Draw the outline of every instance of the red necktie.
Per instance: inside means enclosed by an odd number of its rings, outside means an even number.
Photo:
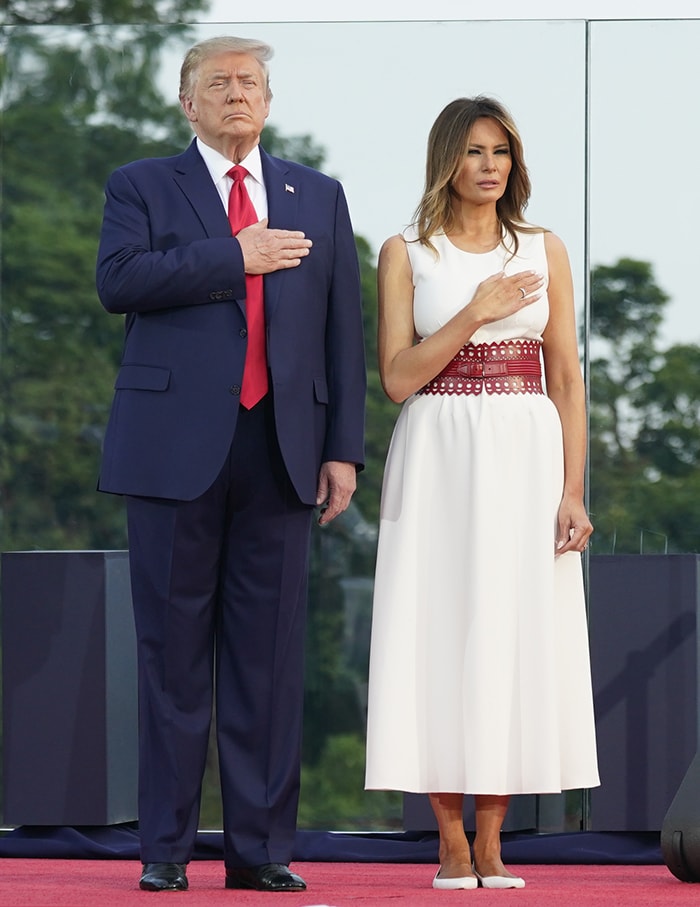
[[[246,313],[248,340],[241,391],[241,404],[248,409],[252,408],[268,391],[262,275],[254,275],[246,274]],[[258,218],[244,183],[247,170],[238,164],[227,172],[233,180],[228,202],[228,216],[233,236],[245,227],[257,222]]]

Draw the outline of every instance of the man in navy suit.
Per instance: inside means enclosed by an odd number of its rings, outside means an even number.
[[[197,137],[178,157],[137,161],[115,170],[108,182],[97,268],[98,293],[107,311],[125,315],[125,345],[104,445],[99,490],[126,496],[133,600],[138,644],[140,735],[139,821],[144,890],[185,890],[197,824],[214,690],[223,806],[226,887],[274,891],[303,890],[305,881],[290,869],[299,791],[305,613],[310,529],[316,506],[324,525],[348,507],[363,460],[365,376],[359,270],[345,197],[339,182],[309,168],[269,156],[258,144],[271,101],[267,63],[273,51],[260,41],[226,37],[202,42],[188,51],[181,70],[180,100]],[[246,403],[244,368],[252,331],[252,281],[260,274],[264,304],[261,400]],[[227,209],[235,164],[240,164],[257,222],[233,232]]]

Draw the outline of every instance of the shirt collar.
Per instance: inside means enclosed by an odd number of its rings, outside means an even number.
[[[226,175],[233,165],[233,163],[212,147],[207,145],[196,137],[197,147],[210,173],[214,183],[219,183]],[[262,164],[259,145],[256,144],[246,157],[240,163],[257,182],[264,186],[262,170]]]

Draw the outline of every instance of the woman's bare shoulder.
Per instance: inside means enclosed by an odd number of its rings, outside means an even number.
[[[399,252],[404,252],[406,247],[406,240],[403,234],[395,234],[386,239],[382,245],[380,253],[385,251],[389,254]]]

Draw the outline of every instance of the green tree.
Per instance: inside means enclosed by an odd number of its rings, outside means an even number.
[[[372,828],[402,829],[402,799],[399,793],[387,791],[363,791],[364,779],[365,757],[363,741],[353,734],[336,734],[328,737],[317,764],[312,766],[305,764],[302,771],[302,794],[299,813],[299,825],[303,828],[329,828],[365,831]]]
[[[183,43],[190,38],[186,26],[167,29],[147,27],[124,30],[117,45],[112,29],[10,29],[3,37],[2,173],[3,203],[1,218],[2,311],[0,317],[0,485],[3,548],[111,548],[124,546],[122,508],[118,501],[95,493],[100,447],[123,330],[119,320],[108,318],[97,302],[94,286],[94,269],[106,175],[115,167],[133,157],[172,153],[190,138],[187,125],[176,107],[165,105],[151,82],[161,52],[168,43]]]
[[[375,525],[378,521],[381,484],[388,445],[400,407],[388,399],[382,388],[378,370],[377,353],[377,277],[373,251],[363,237],[356,237],[361,270],[364,311],[364,323],[368,389],[366,423],[366,468],[359,478],[356,501],[366,519]]]
[[[86,25],[123,23],[128,24],[164,24],[193,21],[192,14],[206,11],[209,7],[208,0],[4,0],[3,8],[0,12],[0,25]]]
[[[623,257],[614,266],[597,266],[592,273],[591,339],[592,343],[590,429],[591,509],[596,529],[592,544],[596,553],[691,552],[700,550],[700,479],[700,346],[680,344],[660,349],[659,330],[669,298],[655,283],[651,264]]]

